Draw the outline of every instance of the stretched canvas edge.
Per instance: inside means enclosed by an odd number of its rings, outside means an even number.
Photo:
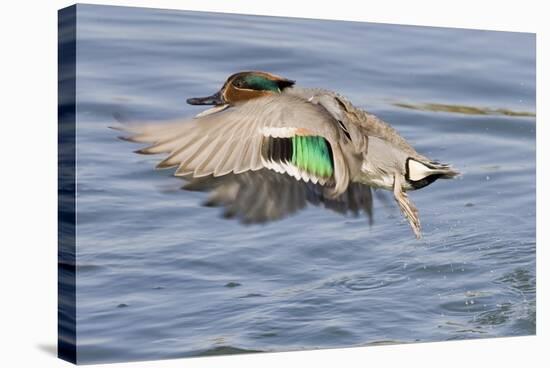
[[[76,163],[76,4],[58,11],[58,357],[69,362],[76,364],[77,360],[76,347],[76,179],[75,175]]]

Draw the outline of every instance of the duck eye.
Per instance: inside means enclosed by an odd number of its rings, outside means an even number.
[[[245,82],[244,80],[239,78],[239,79],[234,80],[233,85],[238,88],[244,88],[245,86]]]

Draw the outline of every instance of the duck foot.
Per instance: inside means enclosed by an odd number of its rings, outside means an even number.
[[[409,200],[408,196],[402,189],[402,177],[398,175],[394,175],[394,185],[393,190],[394,198],[399,206],[400,210],[408,221],[417,239],[422,239],[421,227],[417,209],[413,202]]]

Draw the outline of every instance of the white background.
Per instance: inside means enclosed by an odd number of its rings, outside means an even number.
[[[73,4],[69,1],[51,0],[47,1],[5,1],[1,7],[0,80],[0,215],[0,367],[62,367],[70,365],[55,358],[57,293],[57,218],[57,9]],[[548,238],[548,190],[548,128],[545,124],[550,100],[548,93],[549,39],[548,10],[544,9],[544,1],[515,1],[512,5],[502,1],[425,1],[421,0],[389,1],[338,0],[325,4],[315,1],[306,2],[275,0],[265,2],[250,0],[142,1],[89,1],[94,3],[286,16],[383,22],[407,24],[537,32],[537,257],[537,336],[453,342],[325,350],[309,352],[259,354],[107,365],[111,367],[240,367],[274,367],[303,365],[361,367],[369,366],[475,367],[480,366],[503,367],[536,367],[550,364],[548,318],[544,311],[548,309],[548,251],[543,248]]]

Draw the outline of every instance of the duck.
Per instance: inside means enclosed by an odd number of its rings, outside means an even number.
[[[185,189],[207,191],[213,193],[208,205],[225,206],[227,217],[240,216],[249,222],[261,222],[281,218],[302,208],[308,203],[324,206],[342,213],[358,213],[362,211],[372,216],[372,189],[382,189],[390,192],[417,239],[423,238],[418,209],[408,196],[408,192],[421,189],[440,179],[453,179],[460,173],[450,165],[433,160],[419,153],[392,126],[376,116],[355,106],[341,94],[322,88],[298,87],[294,81],[265,71],[241,71],[229,76],[217,92],[209,96],[188,98],[186,103],[196,106],[212,106],[192,117],[163,122],[126,123],[117,128],[127,133],[121,139],[147,145],[135,152],[141,154],[165,154],[157,165],[157,169],[175,169],[174,175],[188,180]]]

